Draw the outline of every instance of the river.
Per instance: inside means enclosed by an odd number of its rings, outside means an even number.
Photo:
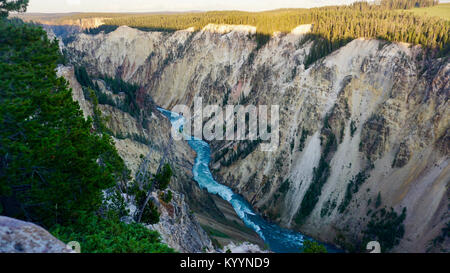
[[[194,180],[198,183],[200,187],[206,189],[209,193],[218,195],[225,200],[230,203],[238,215],[248,227],[252,228],[263,240],[269,247],[271,251],[278,253],[295,253],[300,252],[305,239],[312,240],[300,233],[288,229],[282,228],[275,224],[268,222],[255,212],[251,206],[242,196],[235,193],[228,187],[215,181],[210,171],[209,166],[211,158],[211,152],[209,144],[204,141],[193,137],[189,137],[188,144],[197,153],[193,170]],[[178,130],[182,129],[184,122],[184,117],[176,113],[171,112],[167,110],[159,108],[159,111],[169,118],[173,126]],[[338,252],[334,247],[326,245],[329,252]]]

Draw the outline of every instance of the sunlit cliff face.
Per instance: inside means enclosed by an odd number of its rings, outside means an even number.
[[[425,60],[421,47],[363,39],[355,40],[305,69],[303,63],[313,44],[302,39],[309,26],[301,26],[289,34],[275,34],[265,46],[258,50],[251,27],[210,25],[201,31],[184,30],[173,33],[145,32],[122,26],[112,33],[93,36],[82,34],[65,46],[70,60],[85,66],[93,74],[116,76],[141,86],[138,98],[149,94],[157,105],[169,109],[178,104],[183,104],[193,108],[195,97],[202,97],[205,104],[280,105],[280,143],[276,151],[265,152],[244,141],[210,141],[213,152],[211,165],[216,179],[241,194],[263,215],[287,227],[293,228],[326,242],[337,243],[336,237],[345,236],[349,242],[358,242],[374,211],[393,208],[398,214],[406,207],[405,234],[394,251],[424,252],[448,221],[449,141],[449,109],[448,105],[450,64],[443,59]],[[303,202],[308,194],[312,201],[305,217],[297,221]],[[321,183],[320,190],[309,190],[314,183]],[[121,124],[123,120],[117,115],[113,123]],[[374,206],[379,195],[381,200],[379,207]],[[139,100],[139,105],[145,108],[145,100]]]

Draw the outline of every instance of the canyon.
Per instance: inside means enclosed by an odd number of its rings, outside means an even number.
[[[210,24],[199,31],[189,29],[172,32],[146,32],[125,26],[118,27],[115,31],[93,35],[77,32],[60,44],[70,65],[59,67],[58,73],[67,79],[86,117],[93,115],[93,105],[83,96],[83,91],[75,76],[74,66],[84,66],[103,92],[123,104],[125,95],[111,92],[103,79],[109,76],[139,86],[135,99],[140,113],[133,115],[111,105],[100,104],[99,108],[106,119],[106,124],[115,136],[116,147],[135,178],[144,169],[154,174],[162,162],[170,162],[175,171],[171,187],[176,193],[169,206],[159,205],[163,220],[152,228],[158,230],[169,245],[183,252],[213,251],[214,247],[204,227],[214,228],[229,235],[234,240],[224,240],[221,244],[249,241],[263,246],[261,240],[237,218],[228,204],[198,187],[193,179],[192,169],[195,155],[186,142],[170,140],[171,123],[156,110],[158,106],[168,110],[181,103],[192,108],[196,97],[202,97],[204,104],[276,105],[280,106],[280,143],[277,151],[265,152],[258,149],[259,143],[248,141],[211,141],[212,159],[210,167],[216,180],[240,194],[265,218],[282,226],[350,251],[360,249],[370,226],[385,223],[376,215],[389,215],[402,218],[403,234],[390,250],[394,252],[419,252],[449,250],[448,236],[439,244],[433,242],[449,224],[450,138],[449,87],[450,67],[447,58],[429,59],[421,47],[372,39],[356,39],[306,68],[304,62],[315,43],[305,38],[312,25],[301,25],[288,34],[274,33],[268,42],[260,47],[255,38],[256,28],[251,26],[219,25]]]

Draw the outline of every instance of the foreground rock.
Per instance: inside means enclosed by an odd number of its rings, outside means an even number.
[[[71,253],[72,251],[68,250],[65,244],[53,236],[47,231],[40,227],[32,223],[22,221],[2,216],[0,216],[0,253]]]
[[[223,252],[234,253],[271,253],[270,251],[264,250],[263,250],[257,245],[252,244],[248,242],[244,242],[244,243],[236,245],[237,244],[231,243],[224,248],[223,251]]]
[[[214,249],[211,240],[206,232],[202,229],[195,216],[187,204],[183,195],[175,193],[171,202],[166,203],[159,199],[155,191],[152,199],[153,199],[161,214],[159,223],[149,226],[150,229],[156,230],[161,234],[162,240],[177,251],[185,253],[197,253],[213,251]]]

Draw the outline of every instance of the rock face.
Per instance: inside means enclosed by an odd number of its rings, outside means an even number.
[[[70,253],[73,251],[68,250],[65,244],[54,237],[48,232],[42,228],[32,223],[25,222],[2,216],[0,216],[0,253]]]
[[[449,162],[450,140],[449,130],[450,108],[448,104],[450,67],[447,59],[427,59],[421,47],[373,40],[357,39],[315,63],[306,69],[303,63],[313,44],[302,39],[311,27],[301,26],[289,34],[275,34],[268,43],[258,50],[251,27],[211,25],[201,31],[184,30],[173,33],[143,32],[127,27],[121,27],[111,33],[94,35],[79,34],[65,48],[71,60],[87,67],[91,74],[116,76],[142,87],[142,92],[151,96],[156,104],[168,109],[178,104],[193,106],[194,97],[202,96],[204,104],[231,104],[280,105],[280,145],[275,152],[264,152],[246,142],[212,141],[214,175],[220,181],[244,196],[260,213],[284,226],[296,229],[325,242],[341,244],[340,236],[354,245],[362,241],[362,234],[376,209],[375,201],[380,195],[381,207],[392,208],[399,213],[407,207],[404,237],[392,251],[403,252],[422,252],[428,250],[431,241],[439,235],[450,219],[448,211],[450,171]],[[188,194],[180,185],[180,192]]]
[[[146,107],[147,111],[145,122],[140,122],[130,114],[110,105],[99,105],[98,108],[106,119],[105,125],[117,136],[121,138],[113,137],[118,152],[131,172],[133,179],[143,170],[149,174],[156,174],[162,163],[170,163],[174,173],[170,186],[173,190],[192,193],[191,198],[199,203],[208,197],[205,193],[194,187],[196,182],[192,180],[192,169],[195,155],[186,142],[171,142],[170,131],[171,127],[170,122],[157,111],[153,103],[149,102]],[[159,200],[157,191],[155,191],[152,198],[161,215],[159,224],[150,226],[149,228],[159,231],[164,241],[171,247],[181,252],[193,253],[214,250],[210,239],[198,223],[182,195],[175,193],[172,201],[167,204]],[[93,106],[91,102],[85,99],[82,88],[74,74],[74,68],[70,66],[59,66],[56,74],[65,78],[72,89],[73,99],[79,103],[85,117],[93,117]],[[132,196],[124,196],[128,201],[133,215],[136,209]],[[96,80],[103,92],[112,94],[101,80]]]
[[[183,195],[176,193],[171,202],[167,204],[159,199],[155,192],[152,198],[160,209],[161,214],[159,224],[151,225],[150,228],[158,231],[162,236],[163,241],[176,250],[185,253],[195,253],[216,251],[207,233],[202,229],[193,213],[187,204]]]
[[[74,69],[73,67],[65,66],[59,66],[57,71],[57,75],[60,77],[64,77],[67,81],[69,84],[69,88],[73,89],[72,90],[72,96],[74,100],[78,102],[85,118],[89,117],[93,115],[92,105],[85,99],[81,85],[78,82],[75,77],[74,73]]]

